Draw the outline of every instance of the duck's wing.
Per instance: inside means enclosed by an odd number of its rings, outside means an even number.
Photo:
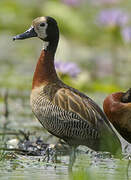
[[[102,110],[92,99],[88,97],[87,99],[85,96],[84,101],[88,104],[89,104],[92,109],[94,109],[95,112],[98,113],[101,118],[99,120],[105,123],[112,129],[111,125],[105,114]]]
[[[97,133],[101,136],[102,136],[105,134],[113,135],[113,136],[117,137],[116,133],[112,127],[112,126],[107,118],[105,114],[97,104],[90,98],[84,94],[74,89],[64,88],[60,88],[55,94],[55,95],[53,99],[53,103],[62,109],[66,110],[66,112],[72,112],[78,116],[82,120],[89,124],[89,126],[96,130]]]
[[[115,154],[119,148],[121,153],[121,145],[119,139],[116,134],[109,122],[104,113],[96,103],[87,96],[74,89],[70,88],[66,87],[68,88],[59,88],[54,94],[52,102],[59,111],[57,111],[57,115],[58,113],[60,114],[60,111],[65,111],[62,115],[58,115],[56,119],[60,119],[59,124],[57,122],[57,126],[59,126],[63,122],[67,125],[66,130],[70,131],[70,135],[68,138],[68,142],[71,137],[76,138],[75,144],[77,142],[79,137],[79,143],[77,145],[82,144],[82,139],[84,136],[85,138],[86,143],[83,143],[84,144],[91,148],[95,150],[105,151],[109,151],[113,154]],[[79,135],[77,138],[75,137],[77,136],[75,135]],[[80,140],[79,136],[80,137],[82,137]],[[96,148],[95,144],[97,144]]]
[[[82,119],[86,121],[95,128],[96,126],[97,128],[97,121],[102,118],[101,113],[102,115],[102,111],[98,110],[100,109],[91,99],[87,97],[88,98],[83,97],[77,93],[76,93],[69,89],[65,88],[60,88],[56,93],[53,99],[53,103],[59,107],[67,111],[68,112],[72,112],[76,114]],[[104,118],[104,115],[103,116]]]

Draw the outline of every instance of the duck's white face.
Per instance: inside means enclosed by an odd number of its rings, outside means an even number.
[[[27,31],[22,34],[18,35],[14,37],[13,36],[13,40],[25,39],[33,37],[38,37],[42,40],[46,42],[44,46],[44,49],[47,49],[47,46],[49,46],[49,44],[53,44],[55,42],[56,45],[59,39],[59,30],[57,24],[57,22],[51,17],[39,17],[35,19],[34,19],[31,26]],[[52,50],[53,48],[55,49],[52,45]]]
[[[43,40],[46,38],[47,38],[47,30],[48,24],[45,17],[39,17],[35,19],[34,18],[32,25],[38,37]]]

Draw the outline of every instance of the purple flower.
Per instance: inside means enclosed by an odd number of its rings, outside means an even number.
[[[98,18],[98,20],[101,25],[113,27],[115,26],[119,26],[120,27],[125,25],[125,23],[126,25],[128,21],[128,17],[127,13],[126,13],[119,9],[106,9],[108,10],[104,10],[100,12],[100,14]]]
[[[72,77],[76,77],[80,72],[80,68],[77,66],[78,65],[72,62],[64,62],[60,61],[58,62],[59,61],[55,62],[55,67],[57,71],[63,74],[66,74],[71,76]]]
[[[131,27],[128,27],[124,28],[121,32],[123,39],[125,42],[130,43],[131,41]]]
[[[62,0],[62,2],[70,6],[79,6],[81,2],[81,0]]]

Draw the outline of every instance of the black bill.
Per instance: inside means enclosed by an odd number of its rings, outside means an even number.
[[[32,26],[27,30],[27,31],[22,34],[14,36],[13,39],[14,40],[20,40],[29,38],[33,37],[37,37],[37,34]]]

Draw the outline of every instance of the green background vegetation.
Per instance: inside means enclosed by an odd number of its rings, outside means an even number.
[[[29,89],[31,86],[31,80],[37,58],[39,55],[42,44],[39,40],[33,39],[20,42],[12,42],[12,36],[24,32],[30,25],[33,19],[39,16],[43,16],[47,15],[52,16],[57,20],[61,32],[59,47],[56,56],[56,60],[63,61],[72,61],[78,64],[81,69],[81,73],[77,78],[77,82],[68,77],[65,81],[79,89],[85,92],[93,91],[97,91],[109,93],[114,91],[125,90],[130,87],[131,81],[130,74],[131,76],[131,62],[130,43],[125,43],[120,34],[118,27],[105,27],[99,24],[97,17],[103,9],[116,8],[120,8],[130,14],[130,5],[129,1],[119,3],[108,6],[106,5],[95,5],[87,1],[82,1],[77,5],[72,6],[57,0],[52,0],[48,1],[44,0],[34,1],[36,0],[29,1],[19,0],[1,0],[0,3],[0,32],[1,48],[0,61],[1,67],[0,86],[3,88],[8,88]],[[109,68],[111,72],[107,72]]]

